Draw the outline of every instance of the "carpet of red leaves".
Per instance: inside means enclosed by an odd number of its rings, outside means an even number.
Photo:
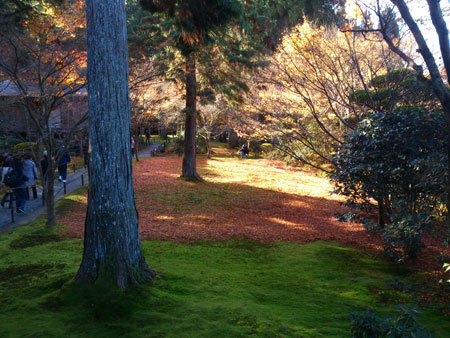
[[[334,218],[335,213],[343,211],[340,197],[331,194],[332,187],[326,178],[298,168],[291,168],[278,161],[229,158],[198,159],[198,170],[204,181],[198,183],[181,180],[181,157],[155,157],[142,159],[134,165],[135,196],[139,217],[141,236],[148,239],[183,241],[209,239],[248,238],[265,242],[278,241],[308,242],[317,240],[336,241],[342,244],[365,248],[372,252],[382,252],[381,241],[378,236],[367,234],[361,225],[339,222]],[[65,234],[72,237],[82,237],[83,233],[86,205],[81,202],[79,206],[67,212],[58,220],[68,229]],[[437,257],[442,248],[431,238],[426,238],[427,247],[416,262],[409,262],[410,266],[429,271],[442,268],[437,264]]]

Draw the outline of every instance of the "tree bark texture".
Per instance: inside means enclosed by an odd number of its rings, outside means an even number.
[[[186,56],[186,108],[185,133],[184,154],[182,164],[182,177],[193,179],[201,179],[196,170],[196,122],[197,118],[196,103],[196,62],[194,53],[191,53]]]
[[[137,211],[135,205],[132,175],[129,88],[128,83],[128,58],[125,7],[125,0],[86,0],[87,24],[89,124],[91,146],[90,173],[88,200],[88,208],[85,223],[84,248],[82,263],[75,279],[93,282],[100,278],[113,281],[121,288],[125,288],[132,284],[141,284],[153,278],[157,274],[148,267],[141,250]]]

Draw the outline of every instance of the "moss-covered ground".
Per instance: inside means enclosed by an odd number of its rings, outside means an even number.
[[[210,241],[183,243],[164,241],[142,241],[143,251],[150,266],[158,272],[156,279],[147,285],[123,291],[101,282],[93,286],[73,283],[82,255],[82,240],[63,238],[56,235],[58,229],[46,227],[42,218],[35,222],[0,235],[0,337],[244,337],[248,336],[267,337],[350,337],[349,312],[371,309],[382,315],[393,314],[397,304],[413,302],[411,296],[393,287],[402,283],[409,283],[416,278],[415,272],[376,260],[359,250],[341,246],[333,242],[316,242],[307,244],[281,243],[264,244],[249,240]],[[420,320],[422,324],[435,330],[437,337],[447,338],[450,331],[450,321],[436,310],[426,308]],[[79,200],[77,193],[84,197],[84,190],[79,190],[60,204],[59,213]]]

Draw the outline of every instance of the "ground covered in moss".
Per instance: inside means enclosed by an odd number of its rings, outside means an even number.
[[[398,304],[414,302],[414,285],[418,277],[414,271],[397,267],[375,259],[358,249],[344,247],[334,242],[319,241],[305,244],[274,242],[269,244],[250,240],[234,240],[181,243],[166,241],[143,241],[143,250],[149,265],[158,272],[156,279],[147,285],[122,291],[101,281],[93,287],[72,282],[81,260],[82,240],[56,237],[57,230],[46,228],[41,220],[0,235],[0,292],[2,299],[0,314],[0,337],[240,337],[253,336],[310,337],[350,337],[350,312],[372,309],[382,315],[392,314]],[[434,329],[438,337],[448,337],[450,322],[438,310],[431,307],[425,308],[420,320],[422,324]],[[400,286],[411,285],[408,289]]]

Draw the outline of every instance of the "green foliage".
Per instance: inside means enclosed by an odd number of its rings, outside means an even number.
[[[336,192],[349,197],[352,202],[367,201],[371,199],[389,201],[390,196],[408,201],[408,205],[416,211],[435,206],[435,199],[445,200],[446,174],[446,160],[445,149],[446,145],[445,124],[441,113],[426,112],[419,109],[400,109],[392,113],[373,113],[353,132],[346,137],[345,143],[338,147],[333,160],[334,168],[330,178],[335,184]]]
[[[206,140],[202,137],[200,135],[196,135],[196,153],[201,154],[201,153],[203,154],[207,152]]]
[[[373,113],[353,132],[346,137],[345,143],[338,148],[333,160],[334,167],[330,178],[335,185],[336,192],[349,198],[346,205],[356,210],[371,210],[373,200],[377,201],[381,220],[387,215],[391,223],[385,228],[382,222],[380,227],[371,227],[371,229],[382,229],[386,244],[386,252],[403,260],[403,255],[394,254],[401,247],[409,257],[415,258],[422,245],[421,234],[434,215],[440,215],[439,207],[445,203],[447,182],[446,131],[444,120],[440,112],[429,112],[414,108],[403,108],[391,113]]]
[[[436,108],[437,99],[434,94],[432,88],[427,84],[417,79],[417,75],[415,71],[407,68],[400,68],[385,74],[374,77],[369,84],[370,90],[356,90],[350,94],[350,101],[359,105],[367,107],[374,111],[390,111],[396,107],[401,106],[421,106],[429,108]]]
[[[274,51],[281,40],[283,33],[301,22],[306,18],[320,24],[334,22],[335,15],[343,5],[343,1],[327,0],[290,0],[286,1],[268,0],[258,0],[256,1],[244,1],[245,5],[245,16],[250,27],[246,28],[252,32],[253,39],[270,51]]]
[[[180,135],[174,138],[173,137],[172,143],[173,151],[179,155],[183,154],[184,152],[184,136],[183,136]]]
[[[241,2],[237,0],[225,1],[219,0],[197,1],[171,1],[149,0],[140,0],[141,6],[146,10],[153,13],[164,13],[168,18],[172,19],[177,28],[175,32],[177,35],[177,47],[184,55],[188,55],[202,46],[214,41],[214,33],[228,24],[231,20],[239,17],[242,13],[242,6]]]
[[[262,155],[269,154],[273,149],[273,145],[269,143],[262,143],[261,146],[261,152],[264,154]]]
[[[12,151],[13,156],[22,157],[26,154],[35,153],[37,152],[37,144],[34,142],[23,142],[17,144],[13,146]]]
[[[61,4],[64,0],[44,0],[46,1],[38,0],[0,0],[0,29],[11,29],[11,26],[7,25],[21,26],[22,22],[31,16],[34,15],[43,13],[48,6],[56,6]]]
[[[351,328],[352,337],[357,338],[373,338],[382,337],[384,331],[381,326],[380,319],[376,314],[369,310],[364,312],[355,312],[350,314],[352,327]]]
[[[351,332],[353,338],[377,338],[381,337],[398,338],[414,338],[418,337],[423,338],[431,338],[436,336],[417,321],[419,312],[414,306],[399,306],[397,311],[401,314],[396,318],[389,317],[385,318],[379,318],[376,314],[371,311],[350,313],[352,323]]]
[[[432,210],[427,211],[422,211],[416,214],[412,214],[408,213],[408,206],[406,201],[402,200],[395,200],[393,203],[393,211],[390,217],[390,222],[383,226],[374,223],[366,219],[362,223],[368,232],[380,232],[383,238],[383,245],[385,254],[387,258],[401,264],[408,257],[412,259],[416,259],[420,251],[425,245],[422,241],[422,234],[430,227],[431,215]]]
[[[403,201],[397,201],[397,205],[394,206],[394,212],[391,216],[391,220],[382,231],[382,235],[384,240],[384,244],[385,252],[389,258],[393,259],[399,262],[403,261],[407,257],[414,259],[417,257],[420,250],[425,247],[424,243],[422,241],[422,235],[430,221],[431,216],[423,212],[411,215],[407,211],[408,205]]]

